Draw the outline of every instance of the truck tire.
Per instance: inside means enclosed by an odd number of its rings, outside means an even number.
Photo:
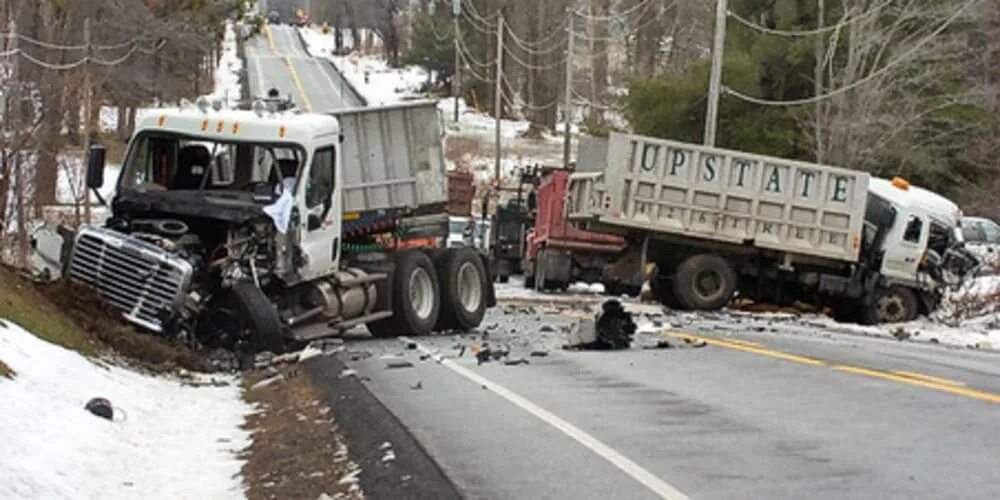
[[[737,275],[727,260],[716,255],[706,254],[699,254],[686,259],[678,267],[671,287],[674,295],[682,307],[689,310],[715,310],[724,307],[732,298],[737,286]]]
[[[282,324],[276,307],[260,289],[251,282],[237,282],[230,290],[228,300],[239,321],[239,326],[244,332],[252,353],[267,351],[277,354],[284,352],[282,336]]]
[[[874,298],[871,304],[864,307],[861,316],[862,322],[866,324],[893,323],[911,321],[917,318],[919,314],[919,301],[911,289],[899,286],[893,286],[886,288],[880,288],[876,290]]]
[[[370,333],[376,337],[385,338],[403,335],[426,335],[433,331],[440,312],[440,297],[438,280],[432,261],[426,254],[418,250],[407,250],[399,253],[396,258],[392,281],[391,295],[393,307],[393,317],[373,322],[366,325]]]
[[[487,275],[481,259],[473,250],[467,248],[449,252],[436,262],[438,282],[440,289],[440,312],[435,330],[471,330],[481,324],[486,309]]]

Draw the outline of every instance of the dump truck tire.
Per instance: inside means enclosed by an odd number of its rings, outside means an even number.
[[[259,288],[250,282],[238,282],[230,289],[229,300],[241,323],[240,327],[248,332],[248,342],[253,353],[268,351],[280,355],[284,350],[282,335],[282,324],[275,306]]]
[[[688,258],[679,265],[673,278],[672,289],[674,295],[682,307],[689,310],[715,310],[724,307],[732,298],[737,286],[737,275],[728,261],[721,257],[709,254],[699,254]]]
[[[487,273],[482,261],[473,249],[464,248],[448,252],[436,262],[438,282],[440,287],[441,307],[436,330],[470,330],[481,324],[486,309],[487,285]]]
[[[872,304],[862,307],[861,319],[862,323],[871,325],[875,324],[904,322],[916,319],[919,314],[919,302],[917,297],[911,289],[899,286],[877,289]]]
[[[385,338],[403,335],[425,335],[432,332],[437,322],[440,311],[440,298],[437,274],[430,258],[424,252],[417,250],[408,250],[397,254],[393,275],[392,300],[393,316],[384,320],[373,322],[366,325],[370,333],[376,337]]]

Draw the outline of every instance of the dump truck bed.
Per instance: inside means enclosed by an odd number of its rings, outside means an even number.
[[[869,181],[867,173],[840,168],[634,135],[612,133],[604,145],[592,138],[581,142],[578,173],[571,175],[567,206],[568,217],[600,230],[620,233],[645,232],[654,237],[690,237],[693,241],[708,240],[844,261],[858,261]]]
[[[339,119],[344,139],[341,145],[343,166],[343,208],[345,212],[365,212],[390,209],[415,209],[432,205],[447,203],[447,182],[442,142],[442,131],[436,103],[428,100],[396,105],[350,109],[330,113]]]
[[[625,245],[623,238],[618,235],[587,231],[578,228],[566,220],[564,204],[570,171],[556,170],[545,176],[539,186],[537,195],[538,205],[532,243],[554,247],[614,253],[623,249]]]

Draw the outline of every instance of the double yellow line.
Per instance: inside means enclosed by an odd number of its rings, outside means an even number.
[[[288,56],[278,52],[273,36],[269,26],[264,24],[264,32],[271,50],[274,55],[283,59],[287,66],[297,91],[301,97],[305,109],[310,112],[314,111],[311,101],[305,91],[298,74],[291,60]]]
[[[881,379],[937,391],[949,393],[994,403],[1000,403],[1000,395],[968,388],[962,382],[905,371],[887,371],[830,362],[814,358],[767,349],[751,342],[735,340],[723,340],[675,332],[665,332],[665,335],[677,338],[697,340],[712,345],[812,366],[824,366],[843,372]]]

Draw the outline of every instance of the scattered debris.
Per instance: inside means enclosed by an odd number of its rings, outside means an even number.
[[[900,327],[893,331],[892,334],[893,337],[900,341],[908,340],[911,336],[911,334]]]
[[[546,357],[550,354],[546,351],[532,351],[530,354],[531,357]]]
[[[109,420],[113,420],[114,411],[110,401],[102,397],[94,397],[85,405],[85,409],[94,415]]]
[[[477,365],[481,365],[491,360],[491,352],[489,348],[484,348],[479,350],[476,353]]]
[[[602,311],[595,320],[580,320],[575,331],[571,332],[571,338],[567,348],[576,349],[612,350],[627,349],[630,345],[637,328],[631,314],[627,312],[618,300],[610,300],[602,303]]]
[[[504,365],[509,366],[524,365],[528,365],[531,363],[527,359],[523,358],[519,358],[515,359],[510,359],[503,361]]]
[[[666,340],[660,340],[653,344],[649,344],[642,346],[642,349],[646,350],[650,350],[671,349],[675,347],[668,341]]]
[[[419,345],[415,342],[408,342],[406,346],[408,350],[416,350],[418,346]]]
[[[355,376],[357,375],[357,371],[353,369],[345,369],[341,371],[340,377],[343,378],[351,376]]]
[[[279,373],[255,383],[249,388],[252,390],[258,389],[272,384],[284,379],[284,375]]]
[[[539,328],[540,333],[541,332],[552,332],[556,330],[551,326],[547,324],[543,325]]]
[[[386,368],[389,369],[410,368],[414,366],[413,363],[405,359],[399,358],[395,358],[391,359],[386,359]]]
[[[410,387],[411,390],[421,390],[422,388],[422,381],[418,381],[415,385],[411,386]]]

